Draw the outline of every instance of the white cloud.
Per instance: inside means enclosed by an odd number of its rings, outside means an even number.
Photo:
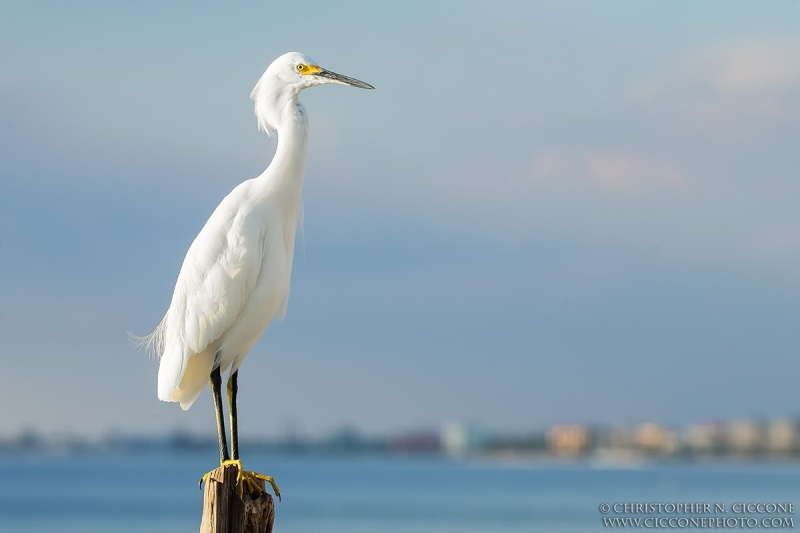
[[[680,167],[662,158],[629,150],[604,150],[596,149],[587,151],[569,150],[546,150],[538,153],[534,156],[530,165],[530,176],[536,182],[566,181],[578,185],[586,185],[615,190],[635,190],[660,189],[679,186],[685,183],[686,175]]]
[[[694,52],[677,65],[662,71],[636,85],[632,92],[633,99],[643,108],[664,118],[667,123],[684,134],[719,140],[749,140],[762,134],[767,130],[785,128],[795,124],[800,116],[800,41],[746,41],[742,42],[716,44]]]
[[[697,72],[706,72],[711,75],[713,81],[720,90],[731,92],[748,91],[760,91],[791,88],[796,88],[800,77],[800,47],[795,43],[755,43],[722,48],[708,52],[696,62]]]
[[[676,92],[707,90],[719,94],[726,93],[759,92],[793,89],[800,87],[800,42],[788,41],[765,42],[751,41],[735,43],[717,44],[698,50],[687,57],[679,64],[656,75],[635,87],[635,95],[645,101]]]

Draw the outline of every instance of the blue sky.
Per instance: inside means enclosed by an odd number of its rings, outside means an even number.
[[[367,81],[378,89],[368,92],[338,86],[311,89],[301,95],[312,119],[303,231],[298,244],[288,318],[272,325],[243,366],[241,381],[242,433],[273,434],[292,424],[314,434],[345,424],[380,432],[467,420],[498,429],[521,430],[559,421],[626,423],[653,420],[679,425],[710,418],[794,416],[800,411],[800,327],[800,156],[800,6],[795,2],[672,2],[300,3],[290,5],[199,3],[4,2],[0,7],[0,268],[0,428],[0,435],[25,428],[92,434],[114,431],[214,430],[209,393],[188,412],[155,399],[156,363],[131,347],[125,332],[148,333],[165,312],[184,253],[215,205],[236,184],[261,172],[272,156],[275,142],[257,131],[248,94],[270,61],[285,51],[300,50],[332,70]]]

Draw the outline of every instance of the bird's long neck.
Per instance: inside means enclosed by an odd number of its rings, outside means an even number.
[[[297,93],[284,92],[265,96],[271,99],[269,107],[269,124],[277,131],[278,141],[276,152],[272,162],[259,179],[271,191],[284,197],[287,202],[296,201],[299,205],[306,164],[308,137],[308,124],[307,113],[297,97]]]

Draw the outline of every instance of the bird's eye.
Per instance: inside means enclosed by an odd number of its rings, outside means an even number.
[[[298,71],[303,71],[305,67],[304,65],[300,64],[296,66]]]

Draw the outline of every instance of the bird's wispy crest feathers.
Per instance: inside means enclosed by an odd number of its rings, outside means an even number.
[[[274,137],[277,133],[276,129],[269,121],[270,108],[276,104],[275,99],[275,95],[270,95],[264,88],[269,72],[268,70],[262,76],[251,92],[249,97],[255,102],[255,107],[254,111],[258,124],[258,129],[265,132],[270,137]]]

